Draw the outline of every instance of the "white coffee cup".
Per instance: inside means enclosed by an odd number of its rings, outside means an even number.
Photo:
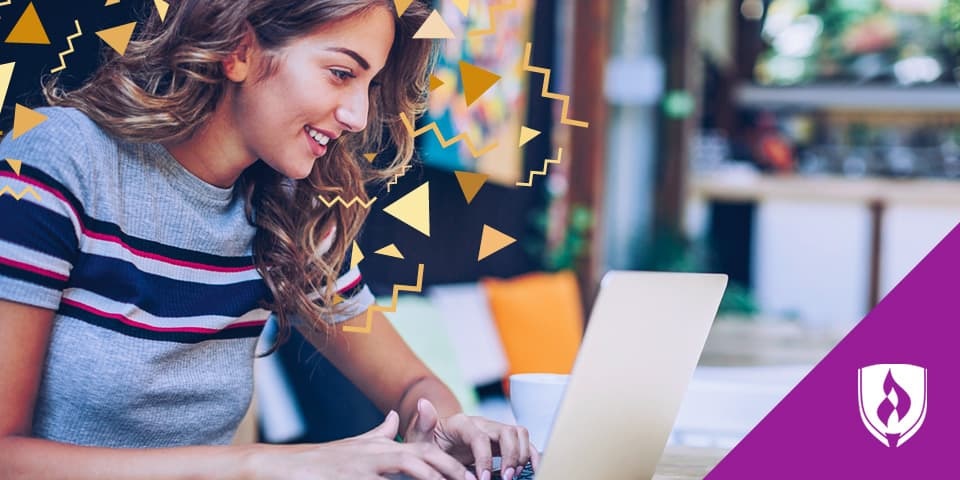
[[[509,376],[510,386],[510,402],[517,424],[526,428],[529,432],[531,441],[538,450],[542,452],[546,449],[546,445],[570,375],[560,374],[538,373],[522,373]]]

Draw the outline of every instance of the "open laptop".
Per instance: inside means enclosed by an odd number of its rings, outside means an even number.
[[[550,434],[538,471],[534,474],[529,466],[515,478],[544,480],[591,479],[615,480],[652,478],[673,426],[682,400],[701,353],[727,283],[727,275],[712,274],[612,271],[603,278],[584,338]]]

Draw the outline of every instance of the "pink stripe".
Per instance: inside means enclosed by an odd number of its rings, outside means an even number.
[[[256,265],[241,267],[222,267],[174,259],[136,249],[124,243],[119,237],[90,231],[83,224],[78,213],[70,202],[57,190],[29,177],[17,176],[5,171],[0,173],[0,177],[12,178],[37,187],[51,194],[60,200],[70,209],[80,226],[82,233],[88,237],[117,244],[137,256],[173,265],[207,271],[223,273],[236,273],[256,270]]]
[[[344,292],[353,288],[358,284],[359,284],[362,279],[362,275],[358,275],[358,277],[349,284],[345,286],[337,291],[338,294]]]
[[[69,277],[62,275],[58,273],[11,259],[1,256],[0,257],[0,263],[37,274],[60,281],[68,281]]]
[[[223,329],[225,330],[230,329],[242,328],[254,326],[263,326],[267,322],[267,318],[263,320],[257,320],[237,323],[229,325]]]
[[[135,321],[122,315],[105,312],[88,305],[70,299],[64,298],[62,302],[102,317],[113,319],[134,327],[150,331],[172,333],[187,333],[208,334],[217,333],[224,330],[254,326],[261,326],[265,324],[267,319],[261,320],[235,323],[227,326],[221,329],[215,329],[199,327],[178,327],[170,328],[158,327]]]

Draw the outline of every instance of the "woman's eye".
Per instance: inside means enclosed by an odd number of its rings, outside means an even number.
[[[345,70],[335,69],[330,69],[330,71],[338,80],[343,81],[356,77],[350,72]]]

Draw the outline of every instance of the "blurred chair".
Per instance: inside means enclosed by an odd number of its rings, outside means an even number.
[[[490,309],[508,360],[508,374],[519,373],[569,373],[572,369],[582,338],[584,327],[583,311],[576,277],[569,270],[556,273],[531,273],[508,279],[483,279],[482,284],[487,294]]]
[[[477,387],[501,381],[507,373],[509,367],[497,327],[492,318],[485,289],[478,283],[466,283],[430,287],[428,297],[437,310],[454,348],[459,365],[465,381]]]
[[[385,312],[385,315],[404,340],[433,373],[450,388],[467,414],[475,414],[477,410],[477,396],[473,384],[466,380],[458,356],[458,352],[448,331],[439,309],[426,297],[412,295],[403,295],[398,297],[398,303],[395,312]],[[378,305],[390,305],[391,297],[377,299]]]

